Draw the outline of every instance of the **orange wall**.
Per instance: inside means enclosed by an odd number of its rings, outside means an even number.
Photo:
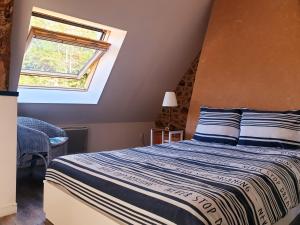
[[[299,109],[300,105],[300,0],[215,0],[209,25],[199,64],[188,117],[187,132],[188,138],[194,131],[200,105],[215,107],[246,107],[250,108],[274,110]]]

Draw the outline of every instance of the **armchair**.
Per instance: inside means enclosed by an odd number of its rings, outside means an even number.
[[[23,160],[27,155],[31,155],[33,160],[31,165],[34,166],[36,157],[40,157],[43,161],[46,167],[47,167],[51,160],[59,156],[67,154],[67,146],[68,138],[66,135],[65,131],[60,128],[46,122],[40,120],[27,117],[18,117],[17,126],[18,131],[17,138],[18,143],[17,152],[17,165],[19,166],[23,164]]]

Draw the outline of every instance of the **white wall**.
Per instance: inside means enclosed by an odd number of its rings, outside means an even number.
[[[17,209],[16,202],[16,148],[17,148],[16,144],[17,128],[16,124],[17,106],[17,98],[8,96],[0,96],[0,122],[1,126],[0,133],[0,177],[1,181],[0,190],[0,217],[15,213]]]
[[[103,123],[126,122],[147,122],[155,120],[160,110],[163,97],[165,91],[174,89],[176,85],[193,60],[200,51],[207,24],[212,0],[108,0],[90,0],[86,1],[78,0],[15,0],[12,41],[12,60],[10,78],[10,90],[16,90],[24,51],[31,11],[34,6],[86,20],[118,28],[128,32],[98,104],[94,105],[38,104],[19,104],[20,114],[32,116],[56,123]]]
[[[163,97],[165,91],[175,89],[177,83],[201,49],[203,39],[206,29],[212,0],[174,0],[170,1],[162,0],[91,0],[87,1],[75,0],[15,0],[12,40],[12,50],[10,78],[10,90],[16,90],[24,51],[31,11],[34,6],[90,21],[118,28],[127,31],[127,35],[103,92],[98,105],[62,104],[19,104],[19,115],[34,117],[56,124],[90,124],[90,150],[113,149],[140,145],[141,133],[149,134],[150,125],[157,117],[161,108]]]
[[[119,149],[138,146],[149,145],[150,141],[150,129],[154,127],[154,122],[138,122],[134,123],[106,123],[84,124],[79,124],[78,126],[86,126],[89,128],[88,143],[88,151],[93,152],[109,150]],[[75,126],[77,125],[58,125],[62,127],[69,126]]]

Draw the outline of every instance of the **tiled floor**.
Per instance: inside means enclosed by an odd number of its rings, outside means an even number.
[[[0,225],[45,225],[50,223],[45,222],[45,216],[42,208],[43,202],[42,198],[43,196],[43,187],[44,169],[41,167],[34,170],[32,174],[31,174],[29,169],[18,170],[17,190],[18,214],[10,216],[0,219]]]

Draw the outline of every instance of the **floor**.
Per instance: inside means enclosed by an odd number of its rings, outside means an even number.
[[[17,187],[18,214],[6,217],[0,219],[0,225],[50,225],[51,223],[45,221],[45,215],[42,208],[43,204],[43,187],[44,171],[43,167],[38,167],[32,172],[28,169],[24,169],[18,170]]]
[[[32,171],[32,172],[28,169],[23,169],[18,171],[17,190],[18,214],[6,217],[0,219],[0,225],[53,225],[49,222],[45,221],[45,215],[42,208],[43,202],[43,188],[44,170],[41,166]],[[300,225],[300,215],[290,224],[291,225]]]

